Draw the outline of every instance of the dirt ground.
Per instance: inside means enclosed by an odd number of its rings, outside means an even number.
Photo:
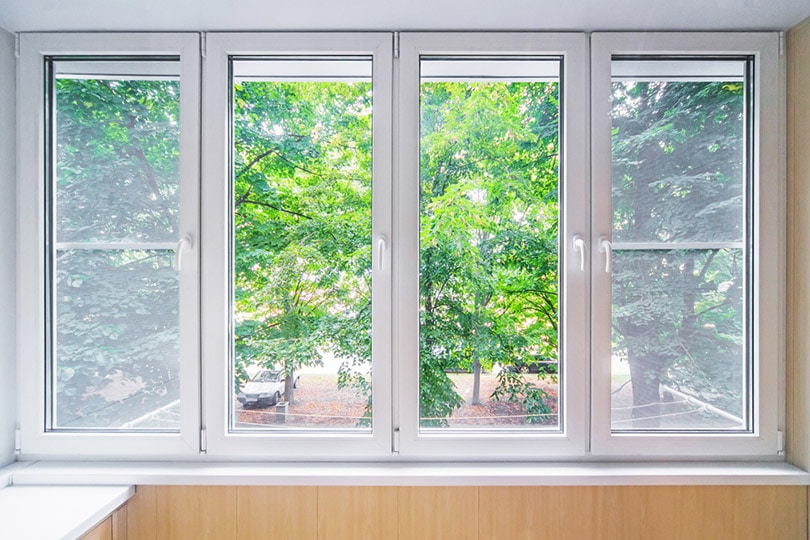
[[[236,426],[242,428],[277,426],[303,428],[350,429],[360,427],[366,403],[352,388],[337,389],[337,374],[301,373],[299,386],[294,395],[294,403],[288,406],[286,415],[280,413],[276,406],[264,408],[245,409],[235,401]],[[465,400],[465,404],[455,411],[449,422],[450,426],[456,428],[489,426],[506,428],[527,425],[525,409],[521,405],[491,400],[490,395],[497,385],[497,376],[491,373],[482,374],[480,394],[482,405],[471,405],[473,375],[468,373],[448,374],[456,386],[457,391]],[[553,414],[541,420],[543,425],[555,425],[557,420],[557,384],[538,379],[536,375],[526,375],[534,382],[543,388],[549,395],[546,402]]]

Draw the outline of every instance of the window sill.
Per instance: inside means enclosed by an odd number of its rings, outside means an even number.
[[[129,485],[369,485],[383,486],[390,485],[415,486],[425,485],[472,486],[495,485],[503,486],[584,485],[810,485],[810,473],[783,462],[687,463],[668,462],[632,463],[515,463],[502,464],[482,463],[242,463],[119,462],[33,462],[28,466],[12,473],[12,483],[16,486],[92,484],[100,486]]]

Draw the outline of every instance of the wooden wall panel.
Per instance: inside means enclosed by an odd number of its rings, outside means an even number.
[[[398,493],[396,487],[318,487],[318,540],[350,540],[367,539],[396,540],[398,533]]]
[[[400,487],[398,495],[399,540],[422,540],[428,538],[438,540],[463,540],[479,538],[479,500],[477,487]]]
[[[126,507],[127,540],[207,538],[222,540],[265,538],[285,538],[307,540],[409,540],[414,539],[507,540],[692,540],[696,539],[729,540],[765,539],[794,540],[808,539],[808,488],[804,486],[616,486],[536,487],[162,487],[140,487]]]
[[[111,516],[112,530],[112,536],[113,540],[128,540],[127,522],[128,508],[126,504],[115,511]]]
[[[280,540],[317,540],[318,534],[317,518],[318,510],[317,487],[243,486],[239,486],[236,495],[236,539],[241,540],[267,539]]]
[[[103,521],[87,534],[83,536],[81,540],[113,540],[112,529],[112,518],[110,517]]]
[[[129,500],[126,506],[127,510],[126,520],[127,526],[128,540],[158,540],[157,533],[157,487],[153,486],[137,486],[135,495]]]
[[[788,32],[787,37],[787,224],[787,297],[786,390],[787,434],[786,447],[788,461],[804,469],[810,468],[810,381],[810,279],[810,18]]]
[[[159,486],[157,490],[157,538],[161,540],[165,539],[180,540],[224,540],[236,538],[236,486]]]
[[[479,538],[491,540],[523,540],[551,538],[559,538],[558,534],[562,529],[560,521],[561,516],[560,495],[567,488],[551,487],[479,487]]]
[[[804,540],[808,538],[807,521],[807,488],[803,486],[758,486],[754,487],[734,486],[732,493],[732,506],[734,510],[734,526],[732,538],[739,539],[752,539],[772,538],[782,540]]]

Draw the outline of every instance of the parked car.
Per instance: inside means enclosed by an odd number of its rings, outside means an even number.
[[[283,371],[271,370],[262,370],[255,375],[251,380],[241,387],[240,391],[237,396],[237,400],[246,407],[251,406],[265,407],[277,404],[284,394],[285,378]],[[295,375],[294,382],[294,388],[297,388],[299,383],[299,377]]]

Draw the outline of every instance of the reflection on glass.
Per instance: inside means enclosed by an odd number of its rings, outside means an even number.
[[[56,60],[51,63],[53,175],[51,179],[52,206],[50,219],[54,240],[50,247],[52,305],[52,414],[51,429],[162,429],[176,431],[179,427],[179,278],[173,267],[179,220],[179,69],[176,61],[102,61],[90,60]]]
[[[560,429],[559,404],[558,282],[560,62],[555,58],[423,58],[421,62],[420,215],[420,423],[422,430]]]
[[[712,431],[749,429],[747,346],[747,280],[749,264],[746,247],[746,60],[686,60],[654,61],[614,60],[613,100],[612,185],[614,264],[612,279],[612,427],[614,431],[675,430]]]
[[[371,298],[372,110],[371,60],[364,57],[315,57],[307,58],[249,58],[232,60],[233,84],[233,405],[232,428],[243,430],[281,429],[370,431],[371,425]]]

